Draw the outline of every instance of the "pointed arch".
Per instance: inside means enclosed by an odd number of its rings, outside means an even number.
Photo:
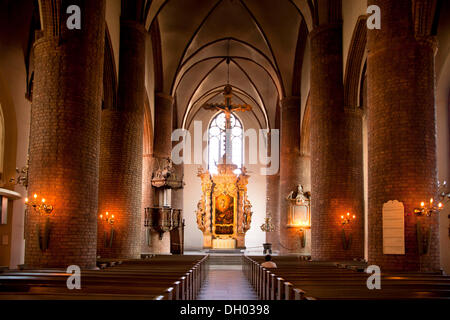
[[[357,21],[350,45],[346,66],[344,81],[344,105],[348,107],[355,107],[359,106],[358,101],[358,96],[361,72],[363,65],[363,61],[366,49],[367,37],[367,28],[366,26],[367,16],[360,16]]]

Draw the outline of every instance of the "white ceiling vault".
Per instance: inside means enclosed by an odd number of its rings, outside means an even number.
[[[201,107],[206,103],[223,101],[222,90],[228,81],[233,87],[235,103],[246,103],[253,106],[253,115],[262,128],[274,127],[278,99],[298,93],[295,88],[299,82],[295,66],[299,58],[296,58],[299,46],[298,41],[306,42],[307,31],[301,29],[311,30],[312,20],[307,0],[154,0],[147,2],[146,26],[148,30],[153,23],[158,24],[160,34],[162,82],[163,92],[171,95],[176,99],[178,126],[186,129],[199,112],[203,112]]]

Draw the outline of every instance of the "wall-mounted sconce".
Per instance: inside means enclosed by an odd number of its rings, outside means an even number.
[[[424,201],[420,203],[420,207],[414,209],[412,212],[418,216],[426,216],[430,217],[434,214],[439,214],[444,208],[446,203],[450,201],[450,193],[447,189],[447,183],[445,180],[442,185],[439,181],[438,184],[438,188],[437,195],[429,200],[429,202]]]
[[[107,231],[104,231],[104,246],[107,247],[111,248],[113,244],[113,241],[115,232],[113,226],[115,222],[115,216],[114,214],[110,215],[109,212],[106,212],[105,215],[101,214],[99,216],[100,221],[102,221],[104,223],[111,225],[111,228],[109,238]]]
[[[436,203],[432,197],[429,202],[426,204],[425,202],[421,202],[420,207],[414,209],[414,214],[415,214],[419,216],[431,216],[434,214],[438,214],[444,207],[443,202],[439,202],[436,206]]]
[[[342,235],[342,245],[344,250],[348,250],[350,248],[352,240],[352,233],[346,234],[345,229],[345,225],[349,225],[356,219],[356,215],[351,215],[348,211],[346,215],[341,215]]]
[[[54,208],[53,206],[47,203],[45,198],[41,198],[41,201],[37,200],[38,196],[37,194],[34,194],[33,199],[25,198],[25,205],[29,207],[33,208],[33,210],[41,215],[51,216],[52,212],[53,212]]]
[[[35,212],[42,216],[42,215],[46,217],[43,231],[42,232],[40,223],[36,224],[36,230],[38,237],[38,241],[40,250],[44,252],[48,249],[49,245],[50,234],[51,230],[50,217],[54,209],[53,205],[47,203],[46,199],[42,198],[38,201],[38,195],[34,194],[32,199],[25,198],[25,204],[28,208],[32,208],[34,212]]]
[[[426,202],[424,201],[420,203],[420,207],[414,208],[413,213],[418,216],[425,216],[430,217],[434,214],[439,214],[444,208],[450,200],[450,194],[446,180],[442,184],[438,181],[437,188],[437,195],[432,198]],[[419,220],[417,222],[416,228],[419,254],[422,255],[426,255],[429,250],[431,239],[431,231],[430,227],[426,223],[422,225]],[[449,229],[449,236],[450,234],[450,227]]]
[[[352,220],[356,219],[356,216],[354,215],[351,216],[349,212],[348,211],[346,215],[341,215],[341,221],[342,225],[348,224],[351,223]]]
[[[106,211],[105,216],[102,215],[104,214],[100,214],[99,216],[100,220],[112,225],[114,224],[115,220],[115,216],[113,215],[110,216],[108,211],[107,213]]]

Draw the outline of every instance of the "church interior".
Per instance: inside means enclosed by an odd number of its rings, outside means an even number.
[[[450,185],[450,63],[450,1],[442,0],[0,0],[0,300],[333,300],[450,299]]]

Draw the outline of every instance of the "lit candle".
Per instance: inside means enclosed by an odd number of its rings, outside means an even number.
[[[442,208],[443,206],[442,202],[441,204],[440,202],[438,205],[439,208]]]
[[[36,199],[37,198],[37,194],[34,194],[34,198]]]
[[[357,218],[355,217],[357,216],[353,215],[353,219]]]
[[[341,219],[344,219],[344,216],[341,216]]]
[[[103,215],[100,215],[100,219],[104,218],[103,217]]]
[[[42,201],[44,204],[46,200],[43,198]]]
[[[112,215],[112,218],[114,218],[114,215]]]
[[[423,202],[421,202],[421,207],[424,207],[425,205],[425,203]]]
[[[27,198],[25,198],[25,203],[28,203],[29,199]]]
[[[348,211],[347,216],[350,216],[350,213]]]
[[[106,216],[108,216],[108,214],[110,213],[106,212]]]

